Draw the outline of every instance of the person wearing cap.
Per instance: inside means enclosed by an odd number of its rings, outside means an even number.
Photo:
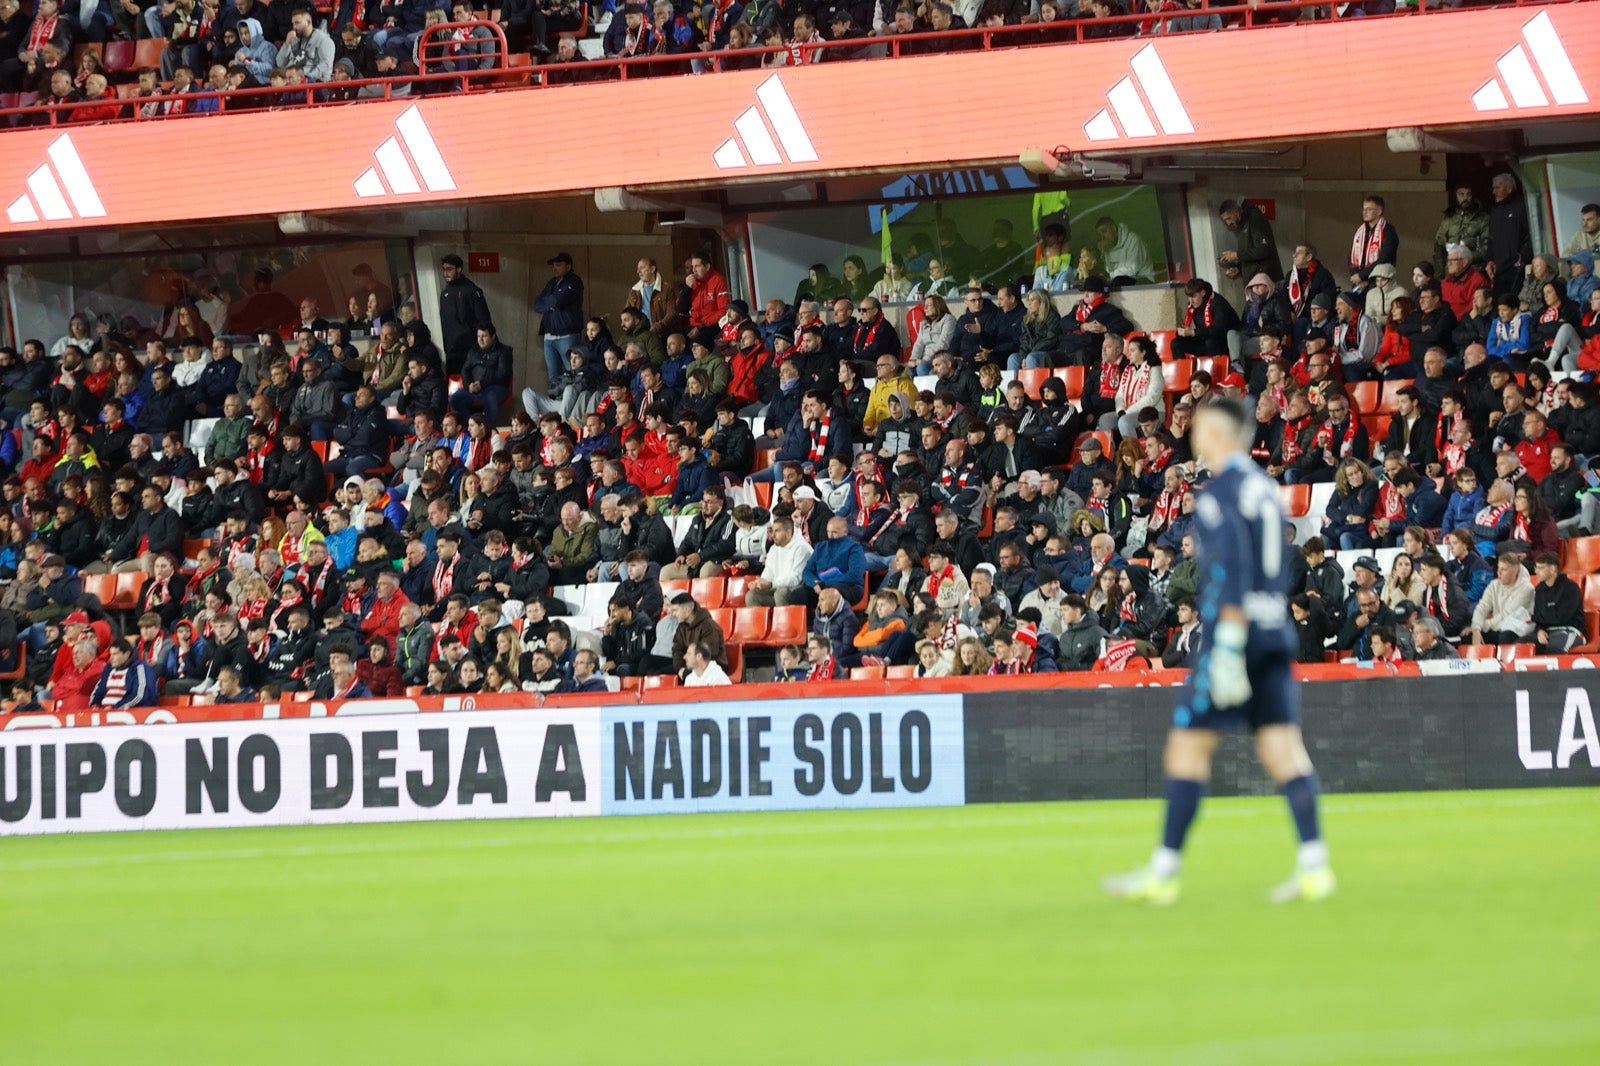
[[[1120,336],[1134,331],[1134,326],[1117,306],[1111,303],[1108,297],[1109,287],[1104,279],[1092,276],[1081,281],[1083,295],[1070,313],[1063,318],[1062,346],[1068,357],[1070,365],[1089,365],[1093,356],[1100,351],[1103,337],[1108,333]]]
[[[1229,354],[1228,334],[1239,329],[1240,321],[1236,311],[1221,295],[1216,293],[1211,283],[1200,278],[1191,278],[1185,285],[1186,305],[1183,321],[1171,345],[1172,354],[1176,359]]]
[[[1219,217],[1226,229],[1233,236],[1234,248],[1221,254],[1219,262],[1230,277],[1254,278],[1258,274],[1266,276],[1271,284],[1283,279],[1283,271],[1271,225],[1263,212],[1253,204],[1228,199],[1219,206]]]
[[[1087,500],[1091,495],[1093,478],[1097,475],[1111,476],[1114,472],[1113,463],[1104,455],[1100,439],[1094,436],[1084,438],[1078,449],[1078,459],[1069,469],[1065,485],[1066,490],[1077,495],[1081,499]]]
[[[1062,585],[1059,571],[1053,565],[1043,564],[1034,573],[1035,587],[1023,596],[1017,608],[1018,612],[1031,608],[1039,611],[1043,628],[1058,638],[1063,627],[1060,609],[1066,595]]]
[[[541,316],[539,329],[543,344],[550,394],[556,396],[556,386],[566,369],[568,352],[577,345],[584,326],[583,304],[584,288],[582,280],[573,270],[573,258],[563,250],[547,260],[553,274],[534,302],[533,310]]]
[[[1365,300],[1358,292],[1343,292],[1335,300],[1336,323],[1333,330],[1332,352],[1342,365],[1344,381],[1351,382],[1371,379],[1377,375],[1371,363],[1381,344],[1381,328],[1364,314]]]

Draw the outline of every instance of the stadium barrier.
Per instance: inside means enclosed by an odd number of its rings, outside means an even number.
[[[0,733],[0,835],[126,830],[690,812],[946,806],[974,803],[1148,797],[1161,794],[1161,753],[1175,695],[1160,682],[1072,688],[1011,685],[966,692],[930,690],[872,694],[872,686],[841,683],[820,697],[794,686],[759,701],[740,689],[706,690],[694,701],[578,702],[579,696],[515,708],[390,706],[391,713],[358,713],[358,705],[306,705],[307,716],[242,718],[166,720],[65,729],[10,729]],[[1600,729],[1595,725],[1592,670],[1493,671],[1491,663],[1469,663],[1431,677],[1358,674],[1302,686],[1308,743],[1328,792],[1600,785]],[[1231,736],[1218,753],[1213,791],[1223,794],[1263,793],[1272,787],[1251,761],[1247,739]],[[197,707],[186,715],[241,709]]]

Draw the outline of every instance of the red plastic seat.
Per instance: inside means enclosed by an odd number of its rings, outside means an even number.
[[[1495,645],[1487,644],[1473,644],[1463,643],[1458,650],[1461,658],[1468,660],[1484,660],[1497,658],[1497,649]]]
[[[915,342],[925,318],[925,309],[920,303],[907,309],[905,324],[905,343],[908,350]]]
[[[880,665],[876,666],[858,666],[850,668],[849,679],[854,680],[879,680],[886,677],[886,666]]]
[[[1373,381],[1361,381],[1347,385],[1346,390],[1356,410],[1363,414],[1369,414],[1376,413],[1379,409],[1382,382]]]
[[[104,603],[109,611],[130,611],[137,608],[142,590],[148,576],[142,572],[114,574],[115,586],[112,600]]]
[[[1176,335],[1176,330],[1151,330],[1146,334],[1153,343],[1159,356],[1163,362],[1172,361],[1171,344]]]
[[[1194,361],[1190,359],[1177,359],[1164,364],[1165,392],[1180,393],[1188,390],[1194,367]]]
[[[1025,368],[1018,371],[1016,380],[1022,383],[1029,399],[1037,401],[1040,397],[1040,387],[1044,381],[1052,375],[1052,370],[1048,368]]]
[[[1519,658],[1532,657],[1536,651],[1536,645],[1529,643],[1499,645],[1496,656],[1502,663],[1509,663]]]
[[[1570,539],[1564,542],[1562,551],[1563,559],[1563,570],[1570,575],[1592,575],[1600,573],[1600,536],[1589,536]]]
[[[734,621],[730,640],[739,643],[761,643],[767,639],[772,619],[772,609],[764,607],[734,607]]]
[[[752,487],[759,507],[771,509],[774,490],[774,484],[770,482],[753,482]]]
[[[890,665],[886,667],[886,672],[885,676],[889,679],[902,679],[915,678],[917,666],[913,664],[908,664],[904,665]]]
[[[154,38],[135,41],[132,65],[133,70],[141,70],[147,68],[159,70],[163,52],[167,43],[165,39]]]
[[[725,579],[720,576],[710,578],[695,578],[691,580],[689,593],[696,602],[707,609],[713,611],[723,607],[726,591]]]
[[[1309,514],[1311,497],[1311,486],[1307,484],[1281,485],[1280,490],[1286,515],[1290,517],[1300,517]]]
[[[722,606],[733,608],[744,608],[746,595],[749,584],[755,580],[755,575],[736,575],[725,578],[725,594]]]
[[[1068,400],[1076,402],[1082,398],[1086,373],[1086,368],[1081,366],[1070,366],[1055,369],[1052,375],[1063,381],[1066,386]]]
[[[103,65],[107,73],[117,73],[132,70],[136,55],[135,41],[108,41],[103,46],[101,56]]]
[[[805,607],[800,604],[773,608],[771,615],[769,630],[762,643],[772,645],[803,644],[808,634],[808,628]]]
[[[725,641],[731,641],[735,617],[735,611],[729,608],[710,609],[708,613],[722,631]]]
[[[1398,413],[1398,395],[1401,389],[1411,386],[1414,382],[1410,379],[1386,381],[1381,383],[1381,391],[1378,403],[1377,412],[1381,413],[1392,414]]]
[[[646,691],[654,689],[670,688],[679,687],[679,682],[675,676],[667,675],[650,675],[643,678],[642,683],[642,690]]]

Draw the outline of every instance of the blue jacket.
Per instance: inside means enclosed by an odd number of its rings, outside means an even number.
[[[810,451],[811,438],[803,413],[797,411],[788,424],[776,456],[777,461],[789,461],[806,462]],[[847,418],[835,408],[831,413],[828,438],[825,449],[827,456],[842,455],[848,463],[853,457],[852,442]],[[826,464],[819,461],[816,465],[820,471]]]
[[[1460,492],[1452,492],[1443,514],[1441,527],[1446,534],[1458,528],[1470,526],[1475,516],[1485,505],[1483,488],[1481,484],[1470,493],[1463,496]]]
[[[220,416],[226,396],[237,391],[239,374],[242,368],[236,357],[221,361],[215,360],[206,365],[194,387],[197,401],[206,405],[208,416]]]
[[[859,625],[851,606],[842,602],[832,616],[823,616],[819,611],[813,622],[812,633],[829,638],[833,654],[837,657],[841,654],[854,655],[853,643]]]
[[[697,456],[693,462],[680,467],[670,505],[674,507],[679,507],[689,504],[698,504],[705,489],[719,483],[720,479],[705,460]]]
[[[159,696],[156,675],[148,663],[134,657],[126,669],[128,675],[124,692],[113,706],[119,707],[141,707],[158,705]],[[104,669],[91,697],[91,706],[100,707],[106,694],[108,681],[115,668],[108,664]]]
[[[1584,274],[1571,277],[1567,282],[1566,293],[1568,300],[1576,304],[1580,315],[1588,310],[1590,294],[1600,285],[1600,280],[1594,276],[1595,255],[1587,250],[1580,250],[1572,254],[1569,259],[1574,262],[1581,263],[1585,268]]]
[[[834,587],[847,586],[857,589],[864,587],[865,575],[865,553],[860,543],[847,536],[839,539],[828,538],[816,545],[803,570],[801,584],[809,589],[820,582]]]
[[[1435,488],[1431,478],[1424,477],[1419,480],[1417,488],[1406,502],[1407,523],[1429,529],[1438,528],[1447,506],[1444,499]]]
[[[1512,329],[1502,339],[1500,324],[1497,320],[1490,325],[1487,347],[1490,357],[1494,359],[1505,360],[1515,353],[1527,353],[1530,342],[1530,314],[1520,313],[1515,318]]]
[[[533,309],[541,315],[540,335],[570,335],[582,333],[583,327],[583,281],[574,273],[570,272],[563,276],[550,278],[534,303]]]

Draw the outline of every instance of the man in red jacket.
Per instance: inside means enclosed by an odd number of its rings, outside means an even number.
[[[714,270],[708,257],[701,252],[689,258],[690,271],[684,281],[691,291],[690,323],[692,327],[719,327],[721,318],[727,310],[730,299],[730,291],[726,279]]]
[[[1546,417],[1539,409],[1530,407],[1524,412],[1522,420],[1522,441],[1515,446],[1514,450],[1525,472],[1537,483],[1542,481],[1551,473],[1551,448],[1561,442],[1557,434],[1548,428]]]
[[[393,571],[380,572],[376,579],[376,595],[369,611],[360,623],[360,631],[369,643],[373,637],[381,637],[392,646],[398,637],[399,627],[399,614],[402,607],[411,601],[400,591],[399,578]]]

